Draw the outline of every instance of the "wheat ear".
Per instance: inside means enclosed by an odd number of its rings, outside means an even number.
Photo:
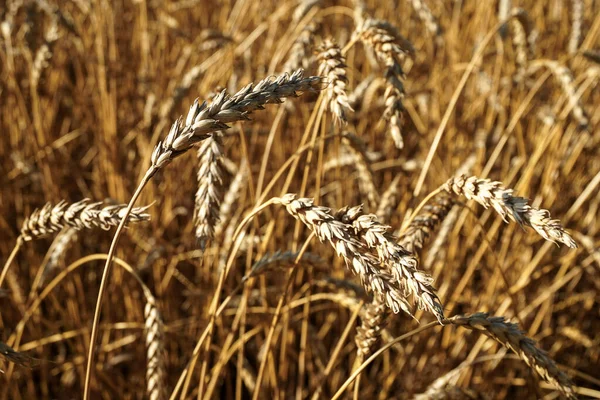
[[[144,311],[145,322],[144,323],[145,328],[147,363],[146,369],[147,391],[149,400],[161,400],[166,398],[166,389],[165,385],[166,373],[164,362],[164,355],[165,351],[164,344],[164,323],[157,307],[156,300],[149,290],[145,287],[143,287],[144,294],[146,298],[146,303]]]
[[[576,242],[564,229],[559,220],[551,220],[549,211],[544,209],[537,209],[530,206],[525,198],[513,196],[513,190],[505,188],[501,182],[482,179],[475,176],[467,177],[463,175],[448,179],[443,188],[450,193],[461,195],[480,204],[486,208],[491,207],[507,222],[507,217],[521,225],[532,227],[537,233],[545,239],[556,243],[560,242],[571,248],[577,248]]]
[[[352,226],[337,220],[330,208],[314,205],[312,198],[298,198],[292,194],[287,194],[280,198],[274,198],[274,202],[285,206],[288,213],[305,224],[320,240],[329,242],[339,256],[343,258],[348,268],[360,277],[361,282],[366,289],[381,297],[396,314],[402,310],[411,315],[410,308],[401,289],[393,276],[379,267],[379,260],[369,253],[367,248],[356,235]]]
[[[202,142],[198,150],[199,166],[197,175],[198,181],[198,187],[195,198],[195,209],[196,237],[199,241],[202,249],[206,246],[206,243],[214,237],[215,227],[219,220],[219,208],[221,200],[222,172],[221,160],[223,156],[223,149],[222,136],[220,132],[215,132],[210,138]]]
[[[270,78],[263,79],[255,86],[251,84],[242,89],[232,96],[223,91],[215,97],[210,105],[204,102],[200,104],[197,99],[191,107],[185,120],[180,118],[173,124],[165,140],[157,144],[151,156],[151,164],[136,189],[125,211],[123,218],[116,231],[109,250],[103,272],[96,304],[91,332],[84,385],[83,400],[89,399],[92,368],[94,364],[95,348],[99,324],[101,307],[112,267],[112,262],[120,236],[125,224],[125,220],[131,211],[144,188],[156,173],[171,162],[175,158],[181,155],[198,143],[207,138],[216,131],[229,128],[228,123],[249,119],[248,115],[253,111],[264,108],[267,103],[281,103],[284,98],[298,96],[298,92],[322,90],[320,77],[314,77],[302,78],[303,70],[298,70],[291,75],[284,74],[274,79]]]
[[[495,340],[514,352],[544,380],[551,384],[568,398],[573,399],[577,399],[570,379],[561,371],[560,371],[552,359],[543,351],[536,347],[535,341],[525,335],[519,329],[517,325],[505,321],[504,317],[491,317],[486,313],[477,313],[467,316],[456,316],[445,321],[471,330],[478,331]]]
[[[325,39],[318,49],[319,54],[317,58],[319,61],[318,75],[325,76],[328,82],[327,95],[329,102],[329,107],[337,122],[345,124],[347,121],[347,114],[353,111],[349,104],[346,89],[347,83],[345,57],[343,57],[340,47],[331,39]]]

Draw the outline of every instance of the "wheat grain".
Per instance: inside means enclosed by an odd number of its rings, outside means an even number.
[[[70,205],[64,200],[53,206],[48,202],[43,208],[35,210],[29,217],[24,220],[21,230],[21,236],[25,241],[29,241],[57,232],[65,227],[71,227],[78,230],[96,227],[106,230],[118,225],[123,217],[126,207],[125,205],[113,205],[100,208],[101,202],[97,202],[91,203],[89,199],[85,199]],[[150,215],[145,212],[150,206],[134,208],[127,219],[127,223],[135,223],[150,220]]]
[[[560,371],[552,359],[543,351],[536,347],[535,342],[520,331],[517,325],[505,321],[504,317],[491,317],[486,313],[476,313],[468,316],[456,316],[447,320],[446,322],[472,330],[478,331],[495,340],[514,352],[544,380],[550,383],[568,398],[573,399],[577,398],[574,391],[572,384],[568,377]]]
[[[371,352],[374,346],[377,342],[381,334],[381,332],[385,327],[389,313],[389,310],[383,302],[375,298],[371,303],[367,304],[364,308],[364,315],[361,315],[361,326],[357,327],[357,332],[355,337],[355,341],[357,346],[357,355],[363,359],[367,357]]]
[[[197,98],[190,109],[184,122],[181,117],[172,126],[164,141],[158,143],[153,152],[151,158],[153,171],[159,170],[169,163],[175,158],[188,150],[195,144],[207,138],[216,131],[229,128],[228,123],[250,119],[248,115],[256,110],[264,108],[264,105],[271,103],[281,103],[284,98],[298,96],[297,92],[316,91],[321,89],[321,78],[317,77],[302,78],[303,71],[299,69],[291,75],[284,74],[274,79],[267,78],[254,85],[250,84],[231,96],[224,90],[215,97],[209,106],[205,101],[201,105]]]
[[[527,199],[514,196],[512,189],[506,189],[500,182],[482,179],[475,176],[467,177],[463,175],[451,178],[444,184],[443,188],[450,193],[464,196],[470,200],[474,200],[486,208],[491,207],[507,222],[507,218],[522,225],[530,226],[545,239],[554,242],[560,242],[571,248],[577,248],[576,243],[564,229],[559,220],[551,220],[549,210],[534,208],[528,205]]]

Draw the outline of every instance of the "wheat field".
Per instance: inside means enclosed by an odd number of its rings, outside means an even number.
[[[509,399],[600,398],[600,2],[593,0],[396,1],[328,0],[0,0],[0,267],[0,399]]]

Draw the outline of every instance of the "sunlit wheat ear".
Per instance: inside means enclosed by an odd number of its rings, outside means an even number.
[[[386,88],[385,97],[385,109],[383,117],[388,121],[390,134],[397,148],[404,148],[403,140],[401,132],[402,113],[404,109],[402,102],[404,95],[404,87],[401,80],[405,77],[401,66],[401,62],[406,54],[414,52],[411,43],[402,37],[393,26],[385,21],[381,21],[372,19],[367,19],[359,28],[358,34],[363,43],[374,52],[379,62],[386,68],[385,77],[388,83]]]
[[[381,332],[385,327],[389,313],[389,310],[383,302],[373,298],[373,301],[365,306],[365,314],[361,318],[361,325],[357,329],[355,340],[357,347],[357,355],[363,359],[367,358],[371,353],[374,346],[377,342],[381,334]]]
[[[299,92],[317,91],[322,89],[321,77],[313,77],[303,78],[303,71],[299,69],[290,75],[286,73],[275,78],[266,78],[255,85],[250,84],[231,96],[224,90],[215,97],[210,105],[205,102],[201,103],[197,100],[192,104],[185,120],[180,119],[173,124],[166,138],[155,147],[151,157],[153,171],[161,169],[175,158],[190,149],[193,145],[206,139],[216,131],[230,128],[227,124],[249,119],[249,114],[256,110],[263,109],[266,104],[275,103],[282,103],[286,97],[297,97]]]
[[[146,299],[146,303],[144,311],[145,320],[144,324],[145,328],[147,360],[146,370],[147,388],[147,392],[149,400],[161,400],[166,398],[166,392],[165,381],[167,376],[164,361],[165,354],[164,341],[164,325],[154,297],[147,288],[143,288]]]
[[[314,38],[315,34],[319,29],[319,22],[312,20],[302,30],[290,49],[288,58],[283,67],[283,71],[291,72],[301,68],[308,69],[312,62],[312,49],[314,45]]]
[[[531,62],[527,72],[529,74],[533,73],[543,67],[548,68],[558,82],[568,101],[569,107],[571,107],[571,114],[573,118],[578,124],[581,129],[586,129],[589,123],[589,119],[580,99],[577,95],[577,91],[575,87],[572,71],[566,66],[557,61],[549,60],[538,60],[540,61]]]
[[[387,231],[391,228],[380,223],[374,214],[362,214],[362,207],[354,207],[337,216],[344,222],[352,225],[356,235],[364,240],[368,247],[377,251],[380,262],[385,265],[403,290],[405,297],[412,296],[417,306],[430,312],[441,322],[444,317],[443,308],[432,284],[433,280],[429,275],[418,269],[418,259],[397,243],[396,238]]]
[[[327,95],[329,102],[329,109],[333,114],[337,122],[345,124],[347,121],[347,114],[353,111],[348,102],[348,97],[346,91],[346,85],[348,81],[346,74],[346,68],[345,59],[342,55],[340,47],[331,39],[326,39],[317,50],[319,52],[318,57],[319,62],[318,75],[325,76],[328,86],[327,91]]]
[[[476,313],[468,316],[456,316],[445,321],[445,322],[464,327],[471,330],[478,331],[495,340],[514,352],[544,380],[551,384],[568,398],[573,399],[577,398],[570,380],[564,373],[560,371],[552,359],[543,351],[536,347],[535,341],[524,335],[517,325],[505,321],[504,317],[491,317],[486,313]]]
[[[412,6],[420,20],[423,22],[427,29],[430,33],[437,36],[442,33],[439,25],[435,17],[425,2],[425,0],[410,0]]]
[[[511,220],[523,225],[531,227],[541,236],[545,239],[556,243],[560,242],[571,248],[577,248],[576,243],[564,229],[559,220],[552,220],[549,211],[544,209],[537,209],[530,206],[525,198],[513,196],[513,189],[507,189],[499,182],[486,179],[481,179],[475,176],[467,177],[463,175],[451,178],[444,184],[443,188],[450,193],[454,193],[475,201],[485,207],[491,207],[507,222],[507,217]]]
[[[31,72],[31,79],[32,85],[37,86],[43,70],[47,67],[52,56],[52,49],[54,44],[58,38],[58,24],[57,20],[53,18],[49,27],[48,27],[44,36],[44,43],[39,48],[36,53]]]
[[[284,205],[288,213],[305,224],[320,240],[329,242],[339,256],[343,258],[348,268],[360,277],[361,282],[366,289],[381,297],[396,314],[402,310],[411,315],[410,306],[406,299],[403,291],[390,273],[381,269],[379,260],[370,253],[368,249],[356,235],[352,226],[344,223],[335,218],[330,208],[314,205],[313,200],[306,198],[298,198],[293,194],[288,194],[280,198],[272,199],[276,203]]]
[[[21,230],[21,237],[26,241],[33,240],[59,231],[65,227],[71,227],[78,230],[98,227],[104,230],[107,230],[118,225],[122,219],[126,209],[126,205],[113,205],[100,208],[102,202],[97,202],[91,203],[89,199],[85,199],[70,205],[64,200],[54,206],[48,202],[43,208],[35,210],[23,223]],[[150,220],[150,215],[145,212],[150,206],[134,208],[127,218],[127,223],[133,223]]]
[[[447,195],[440,196],[431,204],[426,205],[421,213],[417,215],[400,237],[398,243],[407,250],[412,253],[419,253],[422,249],[426,241],[432,233],[446,217],[456,202]]]
[[[578,49],[582,34],[583,17],[584,9],[584,4],[583,0],[571,0],[571,31],[569,40],[568,47],[569,54],[575,54]]]
[[[198,187],[195,198],[195,214],[196,236],[200,243],[201,248],[205,248],[206,242],[214,238],[215,227],[219,220],[219,209],[221,200],[222,172],[221,160],[223,156],[223,151],[222,134],[219,132],[214,132],[212,137],[202,142],[198,150],[199,166],[197,175],[198,181]]]
[[[517,18],[510,18],[509,24],[512,35],[512,39],[515,50],[515,63],[517,67],[516,80],[519,81],[525,77],[527,65],[529,59],[527,43],[527,35],[521,19]],[[515,14],[517,11],[513,11]]]

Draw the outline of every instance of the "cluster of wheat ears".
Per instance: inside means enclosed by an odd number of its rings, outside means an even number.
[[[0,148],[4,182],[0,191],[2,269],[0,286],[0,398],[199,398],[311,398],[446,399],[600,397],[600,216],[600,90],[600,6],[596,1],[575,0],[471,2],[326,0],[252,1],[96,1],[6,0],[1,7]],[[176,119],[186,101],[192,105]]]

